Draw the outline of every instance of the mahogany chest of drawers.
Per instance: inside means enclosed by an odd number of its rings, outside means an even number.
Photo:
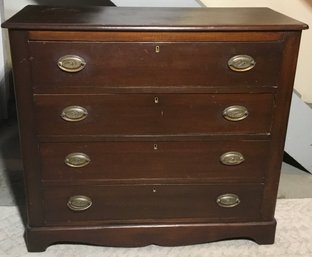
[[[266,8],[215,8],[151,8],[89,7],[85,8],[28,6],[2,25],[9,29],[26,185],[28,217],[26,236],[29,251],[44,251],[48,245],[58,242],[77,242],[111,246],[178,245],[200,243],[223,239],[246,238],[261,244],[273,244],[276,224],[274,213],[283,149],[301,31],[306,25]]]

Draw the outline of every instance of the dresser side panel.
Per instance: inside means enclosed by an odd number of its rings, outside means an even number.
[[[286,135],[289,113],[292,94],[295,76],[298,54],[300,42],[301,32],[285,32],[285,38],[282,65],[280,75],[280,83],[275,96],[275,103],[273,111],[273,120],[271,132],[272,139],[271,150],[269,153],[271,160],[269,164],[269,168],[265,177],[265,185],[263,197],[263,203],[262,212],[264,220],[272,220],[274,214],[276,203],[277,193],[284,150],[285,139]]]
[[[23,159],[24,175],[27,200],[27,207],[28,225],[33,226],[38,226],[42,224],[42,198],[40,178],[40,159],[37,141],[35,135],[35,129],[33,101],[32,96],[31,75],[29,62],[28,45],[28,33],[24,31],[12,30],[9,32],[11,48],[12,61],[14,76],[14,83],[18,114],[20,139],[21,143],[21,151]]]

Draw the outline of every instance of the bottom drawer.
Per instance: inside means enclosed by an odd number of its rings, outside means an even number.
[[[135,185],[81,186],[50,186],[45,188],[44,198],[45,212],[45,220],[46,224],[85,223],[95,222],[96,223],[151,223],[172,222],[176,223],[181,222],[222,222],[256,221],[260,219],[260,214],[262,194],[262,185],[258,184],[232,185],[234,184],[224,185],[205,185],[201,184],[191,185],[178,185]],[[218,199],[222,202],[217,203]]]

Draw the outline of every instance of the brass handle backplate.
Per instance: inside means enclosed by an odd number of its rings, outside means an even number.
[[[63,71],[73,73],[78,72],[85,68],[86,64],[85,60],[81,57],[76,55],[67,55],[60,57],[57,63],[58,67]]]
[[[65,108],[64,108],[61,114],[62,119],[66,121],[75,122],[84,120],[87,116],[88,115],[88,111],[83,107],[79,106],[69,106]]]
[[[225,165],[232,166],[238,165],[245,161],[245,160],[244,156],[240,153],[239,152],[231,151],[232,152],[227,152],[221,155],[220,159],[221,163]]]
[[[74,211],[84,211],[90,208],[92,204],[92,200],[87,196],[81,195],[76,195],[71,197],[70,197],[67,203],[68,208]]]
[[[237,105],[232,105],[234,106],[230,106],[225,109],[224,109],[223,113],[223,117],[227,120],[232,121],[239,121],[243,120],[247,118],[249,114],[248,110],[246,107]]]
[[[67,166],[74,168],[79,168],[87,166],[90,162],[91,160],[89,156],[83,153],[71,153],[66,156],[64,161]]]
[[[216,202],[217,202],[218,205],[222,207],[229,208],[234,207],[240,204],[240,200],[238,196],[235,194],[223,194],[218,197]]]
[[[236,55],[229,59],[228,63],[228,67],[232,70],[236,72],[245,72],[250,70],[254,68],[256,64],[255,60],[250,56],[248,55]]]

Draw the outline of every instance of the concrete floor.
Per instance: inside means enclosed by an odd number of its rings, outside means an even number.
[[[18,132],[16,119],[13,118],[0,125],[0,206],[9,206],[19,204],[17,205],[23,204],[24,200],[22,170],[22,163],[20,158]],[[283,162],[278,197],[281,198],[312,198],[312,176],[311,174],[298,169],[288,164],[284,163]]]

